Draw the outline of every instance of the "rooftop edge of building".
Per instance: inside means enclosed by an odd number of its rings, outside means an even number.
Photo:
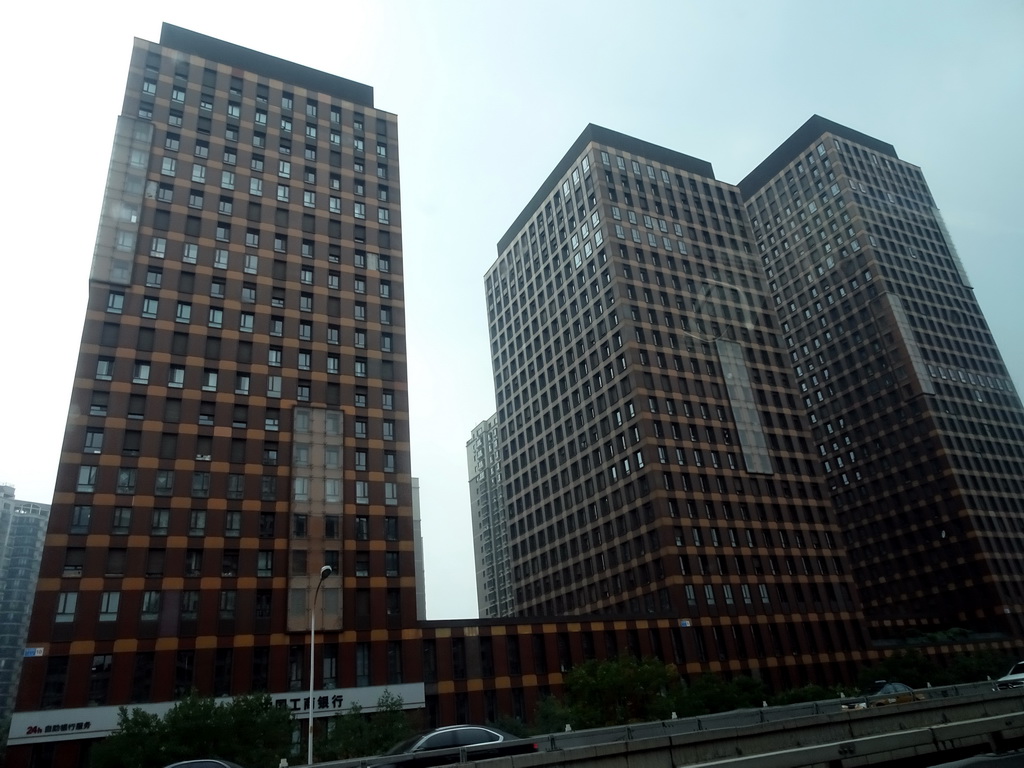
[[[341,99],[370,108],[374,107],[373,87],[318,70],[164,22],[162,26],[159,44],[184,53],[195,55],[319,92],[328,93]]]
[[[816,139],[826,133],[830,133],[869,148],[875,151],[899,159],[895,148],[890,144],[815,114],[810,118],[752,171],[737,184],[744,198],[748,199],[774,177]]]
[[[497,244],[499,257],[514,239],[517,234],[535,213],[537,207],[550,192],[554,183],[566,173],[572,164],[590,142],[602,144],[636,155],[715,180],[712,163],[590,123],[583,131],[552,171],[529,202]]]

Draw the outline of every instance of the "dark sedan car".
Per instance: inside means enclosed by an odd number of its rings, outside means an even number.
[[[844,710],[855,709],[865,709],[899,703],[905,703],[923,700],[925,696],[917,692],[911,687],[901,683],[881,680],[875,682],[864,697],[850,700],[842,706]]]
[[[537,743],[519,738],[489,726],[460,725],[440,728],[411,738],[398,744],[385,754],[395,758],[394,762],[375,767],[384,768],[391,765],[402,768],[446,765],[459,762],[461,750],[465,749],[468,760],[481,760],[512,755],[530,753],[538,751]]]

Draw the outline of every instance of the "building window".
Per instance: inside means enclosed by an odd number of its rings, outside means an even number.
[[[136,486],[137,470],[133,468],[122,468],[118,470],[117,476],[116,493],[121,494],[134,494]]]
[[[124,293],[119,291],[109,291],[107,298],[107,302],[106,311],[110,313],[121,314],[124,306]]]
[[[191,577],[196,577],[201,575],[202,569],[202,550],[198,549],[189,549],[186,551],[185,566],[185,575]]]
[[[157,470],[155,476],[154,496],[168,497],[173,495],[174,483],[174,470]]]
[[[157,591],[145,591],[143,595],[141,614],[142,621],[155,621],[159,616],[161,592]]]
[[[69,623],[74,621],[78,594],[74,592],[61,592],[58,596],[57,606],[55,620],[58,623]]]
[[[226,550],[223,554],[222,558],[221,573],[222,577],[236,577],[238,573],[238,562],[239,554],[238,550]]]
[[[99,621],[103,622],[116,621],[118,613],[120,598],[120,592],[104,592],[101,596],[99,615]]]
[[[195,590],[186,590],[181,593],[180,612],[180,616],[182,620],[196,620],[198,617],[199,601],[199,591]]]
[[[355,486],[356,503],[366,504],[369,503],[369,483],[366,481],[356,481]]]
[[[325,501],[330,502],[341,502],[341,480],[336,478],[327,478],[324,480],[325,492]]]
[[[361,642],[356,645],[355,667],[356,669],[356,686],[368,686],[370,683],[370,644],[366,642]]]
[[[385,552],[385,576],[390,577],[397,577],[399,574],[399,553],[395,552]]]
[[[236,590],[221,590],[220,594],[219,609],[219,615],[220,619],[234,619],[236,602]]]
[[[79,505],[72,510],[71,527],[72,534],[88,534],[89,530],[89,521],[92,516],[92,507]],[[80,467],[80,469],[97,469],[94,467]],[[94,473],[92,477],[93,483],[95,479]],[[81,478],[81,472],[78,476]]]
[[[188,535],[192,536],[201,536],[205,534],[206,522],[206,510],[190,510]]]
[[[151,524],[151,535],[160,536],[164,536],[168,534],[169,518],[169,509],[154,509],[152,513]]]
[[[206,391],[217,391],[218,372],[211,369],[204,369],[202,381],[202,389]]]
[[[131,511],[131,507],[116,507],[114,510],[111,533],[114,534],[126,534],[130,532]]]
[[[268,577],[273,575],[273,552],[268,550],[262,550],[258,552],[257,567],[257,576],[262,577]]]
[[[103,436],[103,429],[90,428],[86,431],[84,447],[83,448],[84,452],[89,453],[98,454],[102,452]]]
[[[191,494],[193,498],[206,498],[209,496],[210,484],[210,472],[193,472],[192,485],[192,492]]]

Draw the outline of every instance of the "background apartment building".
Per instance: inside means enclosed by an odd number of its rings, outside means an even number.
[[[509,559],[509,537],[501,469],[497,419],[495,415],[475,427],[467,444],[471,514],[473,525],[473,546],[475,560],[479,617],[484,618],[508,617],[516,615]]]
[[[865,641],[853,578],[807,431],[804,413],[758,259],[754,256],[739,188],[717,181],[709,163],[595,126],[588,126],[498,244],[500,256],[485,278],[516,606],[523,616],[572,614],[673,615],[691,630],[685,636],[697,658],[731,670],[771,666],[777,683],[787,684],[795,668],[830,667],[839,652],[854,661]],[[847,672],[830,668],[824,677],[840,677]]]
[[[780,327],[780,335],[803,406],[817,462],[844,531],[873,635],[886,638],[956,628],[1024,637],[1024,411],[939,211],[919,168],[898,158],[893,146],[815,115],[739,184]]]
[[[50,505],[18,500],[13,486],[0,485],[0,592],[0,722],[4,721],[12,711],[17,691],[22,662],[26,655],[33,654],[35,650],[26,648],[25,642],[50,509]]]

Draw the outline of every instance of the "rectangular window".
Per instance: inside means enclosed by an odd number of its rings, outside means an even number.
[[[210,472],[193,472],[192,485],[192,492],[191,494],[193,498],[206,498],[209,496],[210,484]]]
[[[92,507],[84,506],[78,506],[72,511],[71,526],[71,530],[72,534],[88,534],[89,530],[89,521],[92,516]],[[82,467],[79,469],[86,469],[86,467]],[[95,470],[95,467],[90,468]]]
[[[152,513],[151,524],[151,535],[164,536],[168,534],[169,519],[170,509],[154,509]]]
[[[223,590],[220,592],[219,611],[219,617],[222,619],[230,619],[234,618],[236,601],[236,590]]]
[[[101,596],[99,615],[99,621],[103,622],[116,621],[119,607],[120,597],[120,592],[104,592]]]
[[[123,468],[118,470],[117,477],[116,493],[121,494],[134,494],[136,487],[137,470],[133,468]]]
[[[130,532],[131,511],[131,507],[116,507],[114,511],[111,534],[126,534]]]
[[[182,620],[196,620],[198,616],[199,602],[199,592],[195,590],[186,590],[181,593],[180,616]]]
[[[56,623],[69,623],[74,621],[78,594],[74,592],[61,592],[58,596],[57,608],[55,619]]]
[[[188,534],[192,536],[200,536],[204,535],[206,526],[206,510],[190,510]]]
[[[141,619],[144,621],[155,621],[159,616],[161,592],[157,591],[148,591],[143,593],[143,597],[141,613]]]

